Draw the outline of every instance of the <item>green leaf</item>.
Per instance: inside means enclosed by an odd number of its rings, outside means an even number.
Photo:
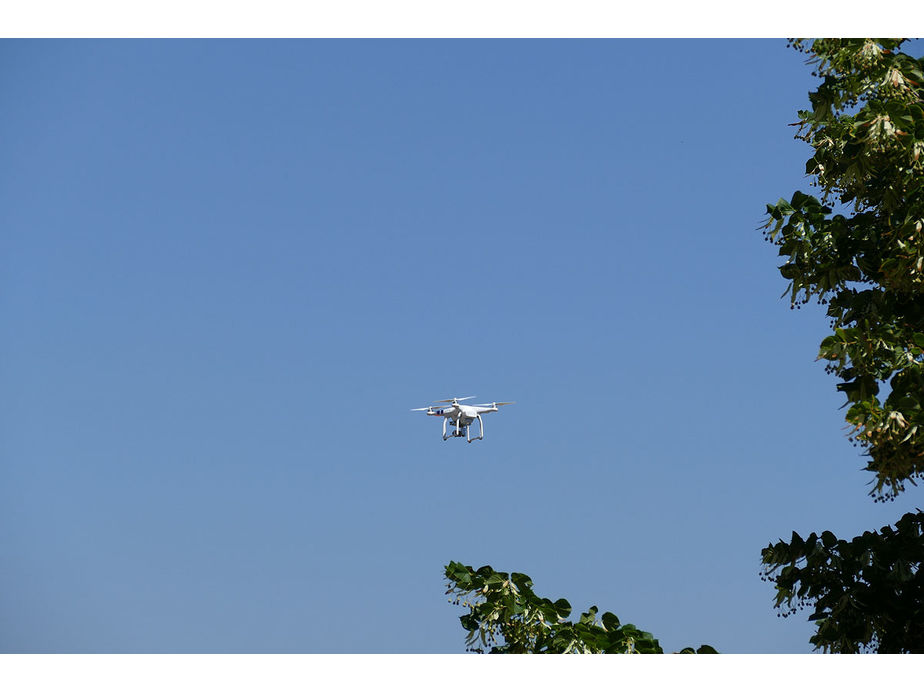
[[[529,576],[521,573],[513,572],[511,574],[511,580],[518,589],[523,590],[530,590],[533,583]]]
[[[578,621],[583,624],[593,624],[596,618],[596,614],[598,610],[596,606],[591,606],[587,612],[582,613]]]
[[[612,631],[617,630],[620,626],[620,622],[617,616],[608,611],[603,613],[601,620],[603,627],[608,631]]]
[[[566,599],[562,598],[555,601],[553,605],[555,610],[557,614],[560,618],[566,618],[571,612],[572,608],[569,602]]]

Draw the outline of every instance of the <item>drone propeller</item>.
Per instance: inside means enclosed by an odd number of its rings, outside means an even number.
[[[515,402],[511,401],[509,402],[497,402],[475,405],[476,406],[486,406],[488,407],[495,406],[493,407],[515,404]]]
[[[471,399],[475,398],[475,396],[470,396],[468,397],[459,398],[455,398],[440,400],[436,400],[436,402],[447,403],[454,403]]]

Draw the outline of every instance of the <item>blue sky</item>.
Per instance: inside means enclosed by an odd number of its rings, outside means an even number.
[[[921,501],[915,488],[890,505],[871,502],[862,459],[846,440],[834,382],[813,359],[827,323],[818,307],[789,311],[774,251],[758,233],[766,203],[809,186],[802,174],[809,150],[788,127],[815,82],[800,56],[781,40],[441,41],[0,41],[0,88],[7,96],[0,120],[0,309],[3,315],[0,345],[0,652],[462,652],[461,610],[446,602],[441,567],[451,560],[528,573],[541,595],[567,598],[578,612],[593,603],[654,633],[668,650],[707,642],[724,652],[808,652],[811,627],[802,617],[776,618],[771,587],[758,579],[760,548],[780,537],[828,529],[846,537],[890,523]],[[518,403],[488,417],[484,442],[442,441],[438,421],[408,411],[438,398],[469,395]]]

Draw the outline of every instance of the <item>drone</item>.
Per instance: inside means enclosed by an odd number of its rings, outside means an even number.
[[[410,411],[423,411],[429,416],[443,416],[443,431],[442,435],[444,442],[450,438],[466,438],[468,443],[484,439],[484,426],[482,418],[482,414],[498,411],[498,407],[516,403],[514,402],[493,402],[489,404],[469,405],[460,404],[462,401],[475,398],[473,396],[467,397],[438,400],[436,404],[426,407],[414,409]],[[479,436],[472,438],[471,433],[471,425],[476,419],[479,423]],[[450,422],[454,423],[453,430],[447,430]]]

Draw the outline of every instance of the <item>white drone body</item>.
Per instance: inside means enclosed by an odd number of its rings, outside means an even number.
[[[438,404],[422,408],[413,409],[410,411],[423,411],[429,416],[438,416],[443,417],[443,441],[451,437],[458,438],[465,437],[468,443],[484,439],[484,427],[482,415],[498,411],[498,407],[515,403],[513,402],[494,402],[489,404],[471,405],[460,404],[461,401],[475,398],[473,397],[438,400]],[[471,433],[471,425],[476,419],[479,423],[479,436],[472,438]],[[454,430],[447,430],[451,421]]]

